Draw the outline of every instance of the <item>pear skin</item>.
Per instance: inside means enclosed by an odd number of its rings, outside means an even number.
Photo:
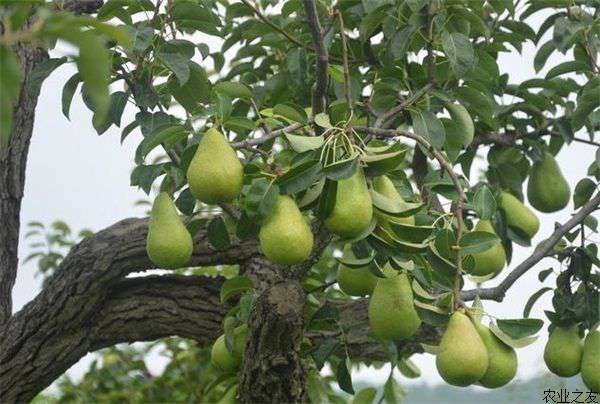
[[[501,242],[486,250],[479,253],[472,254],[475,263],[469,274],[476,276],[486,276],[493,273],[499,273],[504,267],[506,263],[506,254]],[[496,234],[494,228],[489,220],[480,220],[472,231],[481,231]]]
[[[476,329],[484,344],[487,350],[489,360],[488,367],[485,374],[479,381],[481,385],[487,388],[497,388],[505,385],[513,379],[517,371],[518,362],[515,350],[511,347],[507,345],[494,335],[489,328],[481,324],[477,324]]]
[[[564,208],[568,205],[571,195],[569,185],[562,173],[554,157],[549,153],[545,153],[544,158],[540,161],[535,162],[532,167],[529,178],[527,192],[528,200],[531,205],[540,212],[549,213],[558,211]]]
[[[243,167],[234,150],[223,135],[218,130],[211,128],[205,133],[200,142],[197,150],[189,166],[187,173],[188,182],[192,193],[198,200],[208,204],[217,204],[231,201],[239,195],[242,187],[243,179]]]
[[[597,393],[600,393],[600,330],[596,330],[589,332],[585,340],[583,351],[583,355],[581,369],[581,376],[586,386],[591,390]]]
[[[516,228],[520,230],[531,238],[533,238],[538,231],[540,226],[539,220],[532,210],[523,204],[521,201],[511,194],[507,192],[501,192],[499,204],[502,210],[505,212],[507,223],[510,227]]]
[[[466,108],[459,104],[447,103],[445,106],[449,113],[453,122],[456,123],[461,130],[460,132],[462,135],[462,143],[465,147],[469,146],[472,142],[474,137],[475,130],[473,121],[471,117]]]
[[[373,189],[378,193],[390,199],[404,203],[405,201],[399,193],[391,180],[387,176],[384,175],[373,178]],[[407,217],[393,217],[396,222],[415,226],[415,221],[414,216]]]
[[[349,178],[338,181],[337,185],[336,200],[333,210],[329,216],[325,221],[325,225],[329,230],[342,238],[352,238],[359,235],[368,228],[371,222],[373,214],[372,201],[362,169],[359,169]]]
[[[567,328],[557,327],[552,331],[544,350],[544,360],[549,370],[556,375],[563,377],[572,377],[580,372],[583,349],[581,340],[578,334],[577,326],[572,326]]]
[[[489,360],[488,352],[485,345],[474,326],[469,317],[459,311],[455,311],[451,316],[446,330],[443,335],[436,358],[436,366],[441,377],[449,384],[462,387],[470,385],[482,379],[487,371]]]
[[[378,278],[377,282],[369,301],[368,311],[370,328],[374,335],[381,340],[402,340],[413,336],[417,331],[421,325],[421,321],[414,306],[414,301],[412,288],[407,274],[403,272],[399,274],[390,267],[386,267],[384,271],[386,278]]]
[[[337,273],[337,279],[338,285],[343,292],[350,296],[363,296],[370,295],[373,291],[377,282],[378,278],[369,271],[368,267],[356,268],[350,268],[340,263]]]
[[[167,193],[161,192],[156,198],[153,205],[149,222],[149,227],[146,245],[147,254],[153,263],[158,267],[165,269],[169,269],[183,267],[189,262],[193,248],[192,237],[183,223],[171,198]]]
[[[214,366],[221,370],[225,372],[229,372],[234,371],[238,367],[240,363],[239,359],[234,356],[227,348],[225,341],[225,335],[221,335],[215,342],[211,350],[211,361]]]
[[[271,261],[278,264],[287,265],[291,265],[298,264],[306,260],[310,255],[313,248],[314,238],[311,230],[294,200],[290,196],[279,195],[273,210],[260,229],[259,236],[260,244],[263,254]]]

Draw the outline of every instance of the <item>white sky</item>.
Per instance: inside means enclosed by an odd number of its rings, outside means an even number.
[[[27,169],[27,177],[21,217],[22,229],[26,229],[26,223],[35,220],[48,224],[57,219],[65,220],[76,232],[85,227],[97,231],[123,218],[144,215],[144,209],[133,205],[136,200],[146,198],[143,192],[129,186],[129,175],[134,166],[133,157],[141,136],[137,130],[127,140],[124,145],[120,145],[120,129],[113,127],[100,137],[96,135],[91,123],[92,116],[83,103],[79,94],[75,95],[71,109],[71,121],[66,120],[60,111],[62,86],[74,72],[73,66],[61,66],[44,83],[39,102]],[[490,314],[499,318],[521,318],[524,304],[532,293],[541,287],[537,279],[539,270],[557,266],[556,262],[546,259],[524,276],[511,288],[503,304],[484,302],[484,307]],[[573,186],[583,176],[594,157],[595,147],[581,144],[575,144],[559,153],[558,161],[566,177]],[[499,62],[501,73],[508,72],[514,84],[534,76],[533,61],[535,50],[531,44],[526,44],[522,55],[515,53],[501,55]],[[38,294],[42,280],[34,278],[35,264],[29,263],[20,267],[13,293],[15,312]],[[543,347],[547,336],[545,327],[538,342],[519,351],[520,366],[517,379],[526,379],[545,371],[542,358]],[[430,384],[442,383],[435,368],[434,357],[430,355],[417,355],[413,359],[422,370],[423,377],[407,383],[420,383],[424,380]],[[562,222],[569,218],[572,208],[572,202],[568,208],[554,214],[538,214],[542,222],[541,228],[534,242],[540,242],[552,232],[555,221]],[[379,371],[369,368],[360,371],[358,376],[383,382],[388,372],[387,367]],[[536,304],[531,316],[545,319],[543,309],[551,309],[549,293]],[[89,355],[68,371],[73,376],[81,375],[89,365]],[[531,253],[532,249],[516,248],[512,268]],[[152,371],[161,371],[165,361],[154,354],[150,359]],[[129,105],[121,120],[126,124],[133,120],[135,112]],[[19,254],[21,260],[31,252],[22,237]],[[554,53],[547,66],[557,65],[564,56]],[[538,14],[531,22],[538,25],[545,16]],[[488,286],[493,286],[504,277],[500,276],[500,280],[490,281]],[[552,286],[555,278],[550,277],[546,284]],[[543,77],[547,69],[536,77]],[[217,44],[211,43],[213,49]]]

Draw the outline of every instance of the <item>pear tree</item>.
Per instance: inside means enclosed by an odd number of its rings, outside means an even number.
[[[87,353],[104,349],[100,369],[94,364],[81,384],[60,383],[64,396],[104,402],[140,401],[249,403],[344,402],[340,390],[362,402],[398,402],[396,370],[409,378],[420,374],[411,357],[433,353],[440,377],[450,385],[496,388],[512,383],[518,368],[518,349],[535,342],[543,326],[551,333],[542,358],[550,371],[563,378],[578,375],[591,391],[600,390],[599,261],[597,244],[600,166],[600,4],[597,0],[285,0],[0,0],[0,402],[29,402]],[[67,225],[57,221],[44,241],[62,252],[46,249],[32,253],[46,277],[42,291],[22,309],[13,313],[11,294],[19,264],[20,211],[36,106],[69,115],[73,98],[80,97],[91,112],[90,127],[99,135],[119,127],[121,141],[136,144],[130,183],[154,202],[147,218],[123,218],[107,228],[73,237]],[[172,354],[165,375],[154,379],[143,366],[143,352],[118,344],[157,340]],[[521,305],[524,313],[516,318],[495,318],[486,309],[488,301],[503,302],[512,287],[537,270],[540,285],[531,284],[528,297],[511,295],[511,305]],[[41,84],[58,67],[70,62],[78,71],[63,84],[62,105],[37,105]],[[380,381],[384,393],[355,389],[351,369],[358,364],[386,364],[390,377]],[[521,81],[505,71],[502,56],[521,53],[524,47],[535,48],[534,77]],[[575,144],[590,149],[589,166],[574,179],[563,176],[560,155],[570,155]],[[104,370],[104,377],[147,375],[133,384],[111,383],[105,396],[96,376]],[[550,232],[539,230],[551,212],[571,213]],[[542,295],[552,295],[541,319],[530,316]],[[44,225],[33,222],[25,237],[44,237]],[[50,58],[50,52],[61,42],[71,45],[65,55]],[[528,256],[523,261],[514,258],[516,249]],[[539,271],[542,259],[554,264]]]

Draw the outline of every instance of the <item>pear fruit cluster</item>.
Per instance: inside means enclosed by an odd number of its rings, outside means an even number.
[[[591,330],[587,335],[583,344],[576,324],[569,327],[557,327],[551,332],[544,351],[544,360],[549,370],[556,375],[563,377],[571,377],[581,373],[581,377],[585,385],[593,391],[600,392],[600,330]]]
[[[534,163],[531,169],[528,185],[527,192],[529,203],[536,209],[541,212],[548,213],[559,211],[567,206],[570,199],[570,188],[555,159],[550,153],[545,153],[543,159]]]
[[[186,227],[183,223],[171,198],[166,192],[161,192],[154,201],[150,217],[146,246],[147,253],[152,262],[157,266],[164,269],[171,269],[185,266],[189,261],[191,257],[193,247],[192,238]]]
[[[477,383],[487,388],[497,388],[505,385],[513,379],[517,370],[517,357],[514,349],[505,344],[492,333],[489,328],[481,324],[474,324],[466,314],[460,311],[455,311],[451,316],[446,330],[441,340],[436,358],[436,366],[441,377],[449,384],[462,387]]]

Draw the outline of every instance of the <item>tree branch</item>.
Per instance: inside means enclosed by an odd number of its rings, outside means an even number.
[[[290,133],[302,128],[306,125],[305,124],[299,123],[295,123],[280,129],[276,130],[257,138],[249,139],[243,141],[232,143],[231,146],[236,149],[242,148],[246,148],[258,145],[263,144],[280,136],[286,133]]]
[[[485,300],[494,300],[500,302],[504,299],[506,293],[511,286],[523,275],[551,252],[555,245],[561,240],[563,236],[580,223],[600,205],[600,192],[596,196],[591,199],[575,214],[566,222],[557,228],[549,238],[538,244],[533,254],[526,259],[513,270],[508,275],[500,284],[492,288],[477,289],[464,291],[461,294],[462,300],[467,301],[475,299],[476,295]]]
[[[327,103],[326,101],[328,81],[328,62],[329,58],[327,49],[324,44],[322,29],[318,16],[315,1],[313,0],[303,0],[304,6],[307,16],[313,40],[316,56],[315,77],[316,77],[312,103],[312,112],[313,116],[325,111]]]

